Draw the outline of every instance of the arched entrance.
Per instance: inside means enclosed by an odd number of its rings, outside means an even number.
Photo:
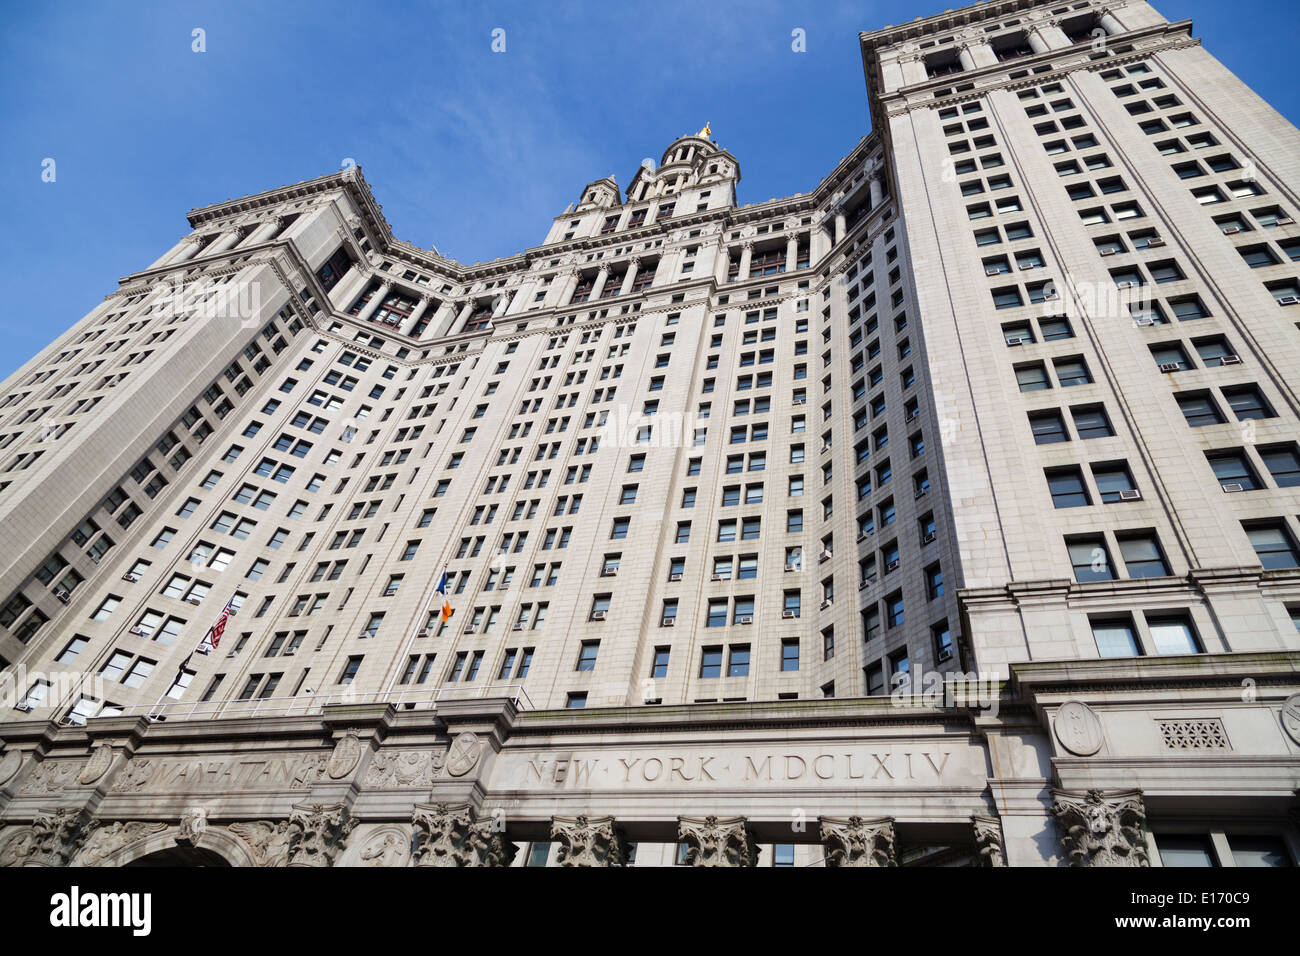
[[[207,849],[192,847],[175,846],[150,853],[126,863],[124,867],[231,867],[231,863],[218,853]]]

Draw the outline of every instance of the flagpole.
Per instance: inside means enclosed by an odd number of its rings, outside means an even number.
[[[215,628],[215,623],[209,626],[204,635],[195,647],[179,665],[176,677],[173,680],[171,687],[178,681],[186,666],[194,655],[209,639]],[[170,686],[161,693],[149,712],[148,717],[157,718],[157,710],[170,689]],[[222,614],[228,613],[230,606],[238,592],[236,590],[223,608]]]
[[[391,673],[390,677],[381,693],[385,698],[391,692],[401,670],[404,666],[404,662],[417,635],[426,626],[420,622],[427,619],[432,596],[440,593],[436,586],[431,596],[426,598],[416,621],[417,626],[412,629]],[[443,569],[439,574],[439,584],[447,573],[447,568],[445,563]],[[443,602],[446,602],[446,595],[443,591]]]

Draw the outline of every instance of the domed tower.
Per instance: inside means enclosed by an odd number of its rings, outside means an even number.
[[[707,202],[708,207],[736,204],[735,186],[741,178],[736,158],[712,140],[710,124],[706,124],[698,133],[681,137],[670,144],[663,154],[659,168],[653,169],[647,163],[639,167],[627,190],[628,201],[633,202],[677,196],[687,189],[711,193],[705,199],[722,200]]]

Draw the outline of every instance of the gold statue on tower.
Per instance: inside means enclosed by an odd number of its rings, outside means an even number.
[[[705,126],[701,129],[697,135],[706,138],[710,138],[711,134],[711,128],[710,123],[706,121]]]

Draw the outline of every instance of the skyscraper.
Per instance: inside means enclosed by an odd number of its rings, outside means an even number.
[[[1291,369],[1300,367],[1296,131],[1212,58],[1183,23],[1168,23],[1146,3],[989,2],[861,35],[874,130],[808,193],[741,206],[739,161],[704,129],[671,142],[658,165],[588,183],[533,249],[469,266],[395,239],[358,168],[190,212],[191,233],[0,386],[0,657],[13,692],[0,760],[0,862],[119,863],[142,859],[269,864],[1109,865],[1294,863],[1300,744],[1300,429]]]

